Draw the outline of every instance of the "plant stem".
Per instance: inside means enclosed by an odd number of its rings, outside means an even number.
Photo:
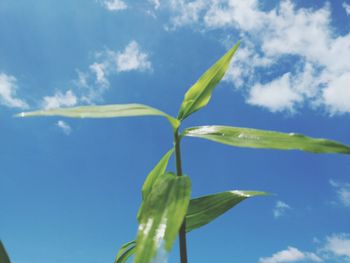
[[[179,238],[180,258],[180,262],[183,263],[187,263],[187,253],[186,234],[186,223],[185,218],[184,220],[181,227],[179,231]],[[182,176],[182,168],[181,157],[180,144],[180,140],[178,132],[178,130],[176,130],[174,134],[174,140],[175,152],[176,164],[177,176]]]

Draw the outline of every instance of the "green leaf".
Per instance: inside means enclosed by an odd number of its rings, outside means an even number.
[[[70,108],[60,108],[29,112],[23,112],[15,116],[20,117],[45,116],[59,116],[75,118],[109,118],[120,117],[143,116],[163,116],[168,119],[174,129],[178,128],[180,122],[178,120],[159,110],[146,105],[140,104],[116,104],[114,105],[83,106]]]
[[[181,226],[187,210],[190,199],[191,184],[190,179],[186,176],[177,176],[172,173],[166,173],[158,178],[154,184],[151,191],[145,200],[140,213],[140,220],[137,238],[137,242],[135,259],[135,263],[149,263],[156,255],[158,250],[162,248],[163,244],[166,251],[170,250]]]
[[[136,247],[136,241],[132,241],[123,245],[120,249],[117,255],[114,263],[126,263],[129,258],[130,257],[135,253]]]
[[[225,126],[200,126],[186,129],[181,136],[198,137],[229,145],[238,147],[261,148],[266,148],[284,150],[301,150],[316,153],[335,153],[350,154],[350,147],[335,141],[324,139],[317,139],[294,133],[283,133],[271,131],[226,126]]]
[[[10,263],[10,260],[8,255],[6,251],[4,246],[3,245],[1,239],[0,241],[0,262],[3,263]]]
[[[209,195],[193,199],[191,199],[188,208],[186,216],[186,232],[189,232],[193,230],[201,227],[211,222],[244,200],[250,197],[268,195],[264,192],[250,191],[237,191],[230,191]],[[135,253],[135,249],[131,249],[129,257],[130,256]]]
[[[164,174],[166,170],[169,160],[174,151],[173,147],[172,149],[167,152],[158,163],[152,170],[148,175],[143,185],[142,190],[142,194],[143,200],[146,199],[147,195],[151,192],[152,188],[153,185],[159,176]]]
[[[167,152],[158,163],[152,170],[148,175],[143,185],[142,190],[142,200],[145,200],[148,195],[151,191],[153,186],[158,178],[165,173],[169,160],[171,156],[174,151],[173,147],[172,149]],[[144,202],[142,202],[139,210],[137,216],[138,221],[140,218],[140,213],[141,213]]]
[[[239,42],[234,46],[223,56],[202,75],[199,79],[186,93],[179,112],[178,119],[182,120],[203,107],[207,105],[211,97],[212,92],[215,87],[220,81],[223,77],[229,66],[231,60],[234,54],[238,48],[240,43]]]
[[[242,201],[250,197],[266,195],[268,194],[264,192],[250,191],[237,191],[230,191],[209,195],[193,199],[191,199],[186,216],[186,232],[189,232],[193,230],[201,227],[209,223]]]

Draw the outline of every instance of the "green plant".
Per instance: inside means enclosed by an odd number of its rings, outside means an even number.
[[[0,263],[10,263],[10,260],[4,246],[3,245],[1,239],[0,242]]]
[[[135,263],[150,263],[161,247],[168,251],[172,248],[175,238],[179,235],[181,263],[187,263],[186,233],[206,225],[242,201],[250,197],[267,195],[263,192],[251,191],[228,191],[196,198],[190,200],[191,185],[190,178],[183,175],[181,160],[180,142],[183,137],[198,137],[237,147],[266,148],[285,150],[296,149],[316,153],[339,153],[350,154],[350,147],[337,142],[323,139],[316,139],[293,133],[288,134],[271,131],[225,126],[204,126],[187,128],[180,133],[179,129],[182,121],[208,104],[213,90],[224,75],[239,44],[239,42],[206,71],[192,87],[186,92],[177,119],[157,109],[141,104],[108,105],[100,106],[86,106],[71,108],[64,108],[22,113],[18,115],[22,117],[39,116],[60,116],[76,118],[103,118],[156,115],[165,117],[170,123],[173,129],[174,141],[174,148],[169,150],[148,175],[142,189],[142,203],[137,216],[139,224],[137,239],[122,246],[114,262],[119,263],[126,262],[129,257],[135,253]],[[170,157],[175,154],[176,166],[176,174],[167,171],[167,167]]]

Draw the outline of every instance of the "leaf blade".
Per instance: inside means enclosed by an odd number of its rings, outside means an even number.
[[[0,262],[3,263],[11,263],[9,257],[3,244],[1,240],[0,241]]]
[[[173,147],[172,149],[167,152],[152,170],[148,175],[143,185],[142,190],[142,195],[143,199],[146,199],[147,195],[151,192],[152,188],[153,185],[159,176],[165,173],[169,160],[172,155],[174,151]]]
[[[145,200],[151,191],[153,186],[158,178],[163,175],[166,171],[167,166],[170,158],[174,151],[174,147],[167,152],[157,164],[151,171],[146,178],[143,185],[142,190],[142,200]],[[142,202],[137,214],[137,218],[139,221],[140,217],[140,214],[143,208],[144,202]]]
[[[308,137],[300,134],[290,133],[284,133],[272,131],[227,126],[199,126],[197,127],[192,127],[185,130],[182,135],[183,136],[195,137],[202,138],[232,146],[241,147],[270,149],[287,150],[299,150],[316,153],[335,153],[350,154],[350,147],[339,142],[325,139]]]
[[[234,191],[228,191],[215,194],[208,195],[193,199],[191,199],[187,212],[186,217],[186,232],[189,232],[193,230],[201,227],[211,222],[235,206],[244,200],[251,197],[267,195],[268,194],[264,192],[252,191],[240,191],[236,190]]]
[[[135,253],[136,245],[136,241],[134,240],[132,241],[127,243],[122,246],[119,251],[115,259],[114,263],[124,263]]]
[[[171,173],[167,173],[157,179],[152,190],[145,201],[140,212],[140,221],[138,233],[135,259],[135,263],[149,263],[155,256],[163,241],[165,250],[169,251],[171,248],[180,228],[186,213],[190,198],[191,185],[190,180],[187,176],[177,176]]]
[[[178,114],[178,119],[182,120],[207,105],[211,97],[211,94],[216,85],[218,84],[226,72],[232,58],[239,46],[241,42],[238,42],[204,73],[198,80],[186,93]]]
[[[168,120],[175,130],[179,125],[179,121],[167,114],[159,110],[149,106],[141,104],[136,104],[118,104],[106,105],[88,106],[84,106],[68,108],[60,108],[27,112],[23,112],[16,115],[16,117],[23,117],[46,116],[58,116],[74,118],[109,118],[122,117],[145,116],[162,116],[168,119]]]

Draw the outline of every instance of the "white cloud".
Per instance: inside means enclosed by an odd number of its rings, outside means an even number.
[[[291,209],[291,207],[287,204],[281,201],[277,201],[273,211],[273,214],[275,218],[278,218],[285,214],[286,211]]]
[[[303,252],[293,247],[289,247],[285,250],[283,250],[278,252],[274,254],[270,257],[264,258],[260,258],[259,261],[261,263],[274,263],[293,262],[301,262],[305,261],[310,262],[322,262],[323,260],[318,256],[314,253],[307,252]]]
[[[80,101],[91,104],[102,101],[103,95],[110,87],[109,77],[112,75],[130,71],[138,71],[142,72],[147,71],[152,71],[152,65],[146,52],[142,51],[139,45],[136,41],[132,41],[121,51],[116,51],[108,49],[101,51],[95,53],[95,61],[90,65],[88,70],[84,72],[79,70],[77,71],[78,77],[73,82],[77,88],[77,91],[80,95]]]
[[[148,54],[141,51],[139,46],[137,42],[135,41],[131,41],[126,47],[123,52],[118,52],[115,57],[116,61],[116,68],[117,72],[122,72],[135,70],[139,71],[143,71],[152,70],[152,66],[151,63],[148,58]]]
[[[59,120],[56,124],[56,126],[60,128],[63,132],[66,135],[70,135],[71,131],[72,133],[72,128],[65,122],[61,120]]]
[[[286,110],[293,111],[295,103],[300,102],[302,99],[301,95],[293,88],[291,81],[292,81],[289,72],[280,77],[266,84],[262,84],[258,83],[253,86],[250,91],[249,96],[248,103],[254,105],[267,107],[273,112]]]
[[[345,10],[348,16],[349,14],[350,16],[350,4],[348,4],[345,2],[343,2],[343,5],[342,5]]]
[[[96,63],[96,62],[89,66],[91,71],[95,74],[96,80],[96,82],[100,85],[104,86],[108,86],[109,84],[109,82],[107,78],[106,77],[106,65],[103,63]]]
[[[323,253],[323,257],[333,261],[331,262],[350,262],[350,235],[346,234],[334,234],[326,238],[326,242],[323,248],[321,250],[320,248],[320,253]]]
[[[200,19],[201,12],[206,9],[209,1],[201,0],[197,0],[189,2],[185,0],[170,0],[170,7],[175,13],[175,14],[171,20],[172,23],[174,27],[182,26],[194,23],[194,22],[198,22]]]
[[[109,10],[112,11],[117,11],[127,9],[128,6],[127,5],[124,1],[120,0],[106,0],[101,3]]]
[[[330,7],[331,3],[326,3],[322,8],[298,8],[296,3],[289,0],[279,1],[273,9],[263,10],[264,2],[257,0],[238,1],[234,0],[209,0],[205,1],[197,0],[189,2],[182,0],[171,0],[169,5],[173,15],[170,20],[174,27],[185,26],[199,27],[205,30],[219,30],[230,35],[236,31],[242,39],[242,45],[237,54],[225,80],[234,84],[236,88],[242,88],[244,93],[249,94],[246,102],[266,108],[274,112],[281,111],[293,111],[300,105],[308,104],[313,108],[317,105],[324,108],[331,114],[350,113],[350,87],[349,83],[350,61],[350,33],[341,35],[333,28]],[[263,79],[268,75],[270,83]],[[344,8],[349,5],[343,3]],[[283,83],[281,87],[276,86]]]
[[[147,0],[154,6],[154,10],[155,8],[156,10],[160,8],[160,0]]]
[[[55,95],[51,96],[47,96],[43,98],[42,105],[43,108],[46,109],[50,109],[62,107],[68,107],[73,106],[77,104],[78,100],[75,94],[70,90],[69,90],[65,92],[67,93],[56,92]]]
[[[0,73],[0,106],[2,103],[2,105],[13,108],[20,108],[24,109],[28,107],[27,103],[23,100],[16,97],[17,83],[17,81],[15,77],[2,73]]]
[[[345,206],[350,208],[350,183],[343,183],[337,182],[333,180],[330,180],[330,184],[332,185],[335,190],[337,194],[339,201]]]
[[[336,78],[331,79],[328,86],[323,90],[323,97],[324,103],[328,106],[330,111],[332,114],[337,113],[346,112],[350,112],[350,71],[349,73],[345,73],[340,76]]]

